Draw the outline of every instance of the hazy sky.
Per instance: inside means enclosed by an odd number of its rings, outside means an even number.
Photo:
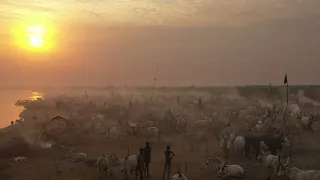
[[[152,85],[157,62],[159,64],[158,85],[224,85],[282,83],[284,73],[288,73],[290,84],[320,84],[320,0],[314,0],[0,0],[0,63],[0,85],[143,85]],[[18,48],[13,39],[20,24],[43,24],[50,28],[52,40],[55,46],[49,53],[31,52]]]

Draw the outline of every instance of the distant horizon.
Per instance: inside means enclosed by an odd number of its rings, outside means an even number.
[[[124,88],[131,89],[140,89],[138,88],[144,89],[153,88],[153,86],[115,86],[109,85],[105,86],[101,85],[100,86],[94,85],[75,85],[71,86],[0,86],[0,90],[20,90],[41,89],[89,89],[126,89]],[[239,87],[269,87],[269,85],[267,84],[250,84],[248,85],[215,85],[199,86],[195,85],[175,86],[156,86],[154,87],[155,89],[164,88],[174,89],[179,88],[191,88],[189,89],[196,88],[218,88]],[[289,87],[310,87],[320,86],[320,84],[308,84],[310,85],[304,84],[294,84],[290,85],[289,83]],[[287,86],[284,84],[278,84],[274,85],[270,85],[273,87],[280,87]]]

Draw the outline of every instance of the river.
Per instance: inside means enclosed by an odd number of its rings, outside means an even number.
[[[6,126],[10,125],[10,122],[15,120],[19,118],[20,113],[23,109],[23,107],[16,106],[13,104],[15,104],[17,100],[25,100],[30,99],[28,100],[33,100],[37,98],[41,98],[43,95],[42,93],[24,90],[0,90],[0,98],[1,96],[0,103],[0,112],[1,116],[0,121],[0,128],[6,127]]]

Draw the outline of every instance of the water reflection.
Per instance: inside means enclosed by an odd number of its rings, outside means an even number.
[[[32,92],[32,94],[29,98],[29,100],[32,100],[45,99],[43,98],[44,94],[39,92]]]
[[[0,90],[0,98],[1,96],[0,103],[0,112],[1,116],[0,121],[0,128],[6,127],[6,126],[10,125],[10,122],[15,120],[19,118],[19,114],[23,111],[23,107],[21,106],[16,106],[15,103],[19,100],[35,100],[38,98],[43,98],[44,94],[40,92],[23,91],[15,90],[12,91],[8,90]]]

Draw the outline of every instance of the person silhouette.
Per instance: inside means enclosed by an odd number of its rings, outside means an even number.
[[[165,176],[166,171],[167,173],[167,179],[169,180],[170,178],[170,173],[172,160],[175,154],[169,149],[171,149],[169,145],[168,145],[165,151],[164,150],[165,158],[165,164],[164,168],[163,175],[162,179],[164,180]]]
[[[149,165],[151,161],[151,149],[150,144],[147,140],[144,150],[144,154],[145,172],[144,176],[147,177],[151,177],[149,171]]]
[[[145,149],[141,148],[139,149],[139,153],[137,157],[137,162],[136,173],[136,177],[135,179],[137,180],[138,175],[140,176],[140,180],[143,180],[143,173],[144,169],[143,171],[144,167],[143,168],[144,164],[144,154],[143,150]]]

